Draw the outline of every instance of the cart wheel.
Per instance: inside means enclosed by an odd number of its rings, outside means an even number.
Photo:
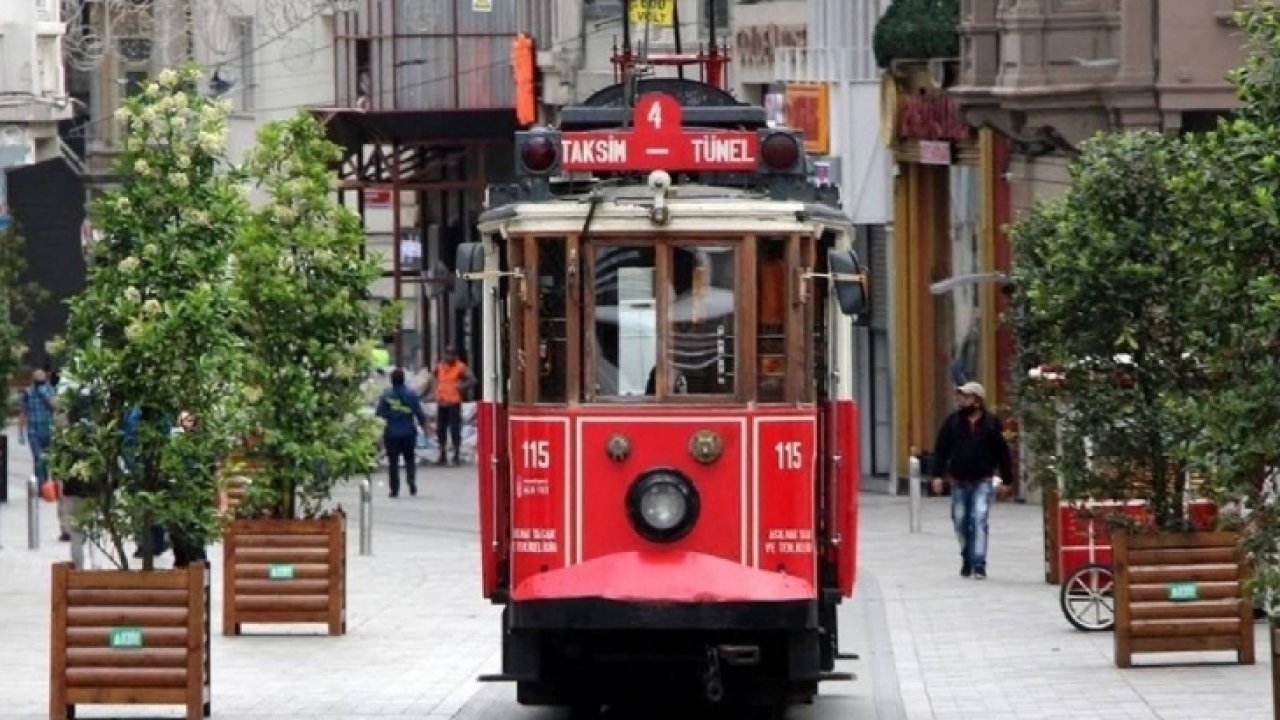
[[[1114,578],[1111,568],[1100,564],[1089,564],[1078,569],[1064,581],[1061,588],[1060,601],[1063,612],[1069,622],[1077,629],[1083,631],[1104,631],[1112,629],[1115,621]]]

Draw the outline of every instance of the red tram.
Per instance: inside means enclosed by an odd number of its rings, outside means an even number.
[[[835,203],[834,191],[808,182],[802,139],[790,130],[768,128],[762,108],[740,105],[710,84],[641,80],[631,108],[616,85],[582,107],[564,108],[560,126],[517,133],[517,185],[491,188],[478,242],[459,247],[456,299],[481,315],[484,334],[478,458],[484,595],[502,605],[503,673],[488,680],[514,681],[523,704],[575,705],[690,695],[714,702],[772,706],[812,700],[820,681],[837,677],[837,605],[854,591],[859,490],[858,414],[852,395],[853,328],[868,312],[867,276],[852,249],[854,228]]]

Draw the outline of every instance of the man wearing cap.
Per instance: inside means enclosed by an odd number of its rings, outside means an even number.
[[[950,478],[952,490],[952,517],[962,556],[961,576],[985,579],[988,539],[988,518],[993,495],[998,486],[1001,499],[1008,497],[1013,490],[1010,453],[1000,419],[985,410],[986,391],[980,383],[968,382],[957,389],[959,409],[947,418],[939,433],[935,447],[933,484],[935,493],[941,493],[944,476]]]

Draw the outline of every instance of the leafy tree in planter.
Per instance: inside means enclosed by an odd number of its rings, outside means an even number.
[[[1242,531],[1246,550],[1256,561],[1258,590],[1270,589],[1272,617],[1280,617],[1280,478],[1280,345],[1280,13],[1270,1],[1236,18],[1251,40],[1252,51],[1245,65],[1233,74],[1243,106],[1238,116],[1211,133],[1187,140],[1187,167],[1176,183],[1179,213],[1187,218],[1184,242],[1195,245],[1200,274],[1197,321],[1188,331],[1205,338],[1205,363],[1217,385],[1197,413],[1206,430],[1199,451],[1209,469],[1208,489]],[[1242,503],[1250,510],[1243,517],[1230,511]]]
[[[6,420],[17,410],[9,392],[9,384],[18,374],[21,369],[27,350],[22,341],[22,330],[31,317],[31,304],[43,298],[45,294],[38,286],[22,279],[26,266],[23,250],[24,242],[15,225],[11,224],[8,228],[0,232],[0,420]]]
[[[233,321],[239,312],[232,292],[231,250],[249,208],[241,185],[225,166],[228,103],[199,96],[197,69],[165,70],[116,114],[128,129],[116,167],[122,185],[94,204],[93,216],[104,237],[92,247],[86,289],[70,302],[67,343],[69,373],[84,383],[85,392],[76,408],[76,424],[55,434],[52,456],[53,471],[65,480],[86,483],[93,493],[82,521],[89,534],[106,540],[105,552],[119,568],[130,569],[126,541],[140,538],[144,570],[155,567],[148,529],[160,525],[176,538],[201,547],[216,537],[215,473],[233,438],[243,352]],[[180,412],[193,414],[197,425],[185,432],[175,430]]]
[[[1183,219],[1171,199],[1170,182],[1181,170],[1179,141],[1150,131],[1098,137],[1088,142],[1071,170],[1072,186],[1063,199],[1040,206],[1013,226],[1015,300],[1012,319],[1019,346],[1017,405],[1025,423],[1032,426],[1034,474],[1062,479],[1065,499],[1148,499],[1156,529],[1181,529],[1188,525],[1181,506],[1202,420],[1197,402],[1205,385],[1196,336],[1184,330],[1200,309],[1194,295],[1200,281],[1180,227]],[[1042,366],[1054,367],[1066,375],[1063,382],[1023,381],[1031,369]]]
[[[370,290],[380,271],[378,260],[361,256],[365,240],[360,218],[334,201],[332,163],[340,157],[340,148],[328,141],[320,124],[304,112],[294,118],[265,126],[247,162],[248,171],[270,198],[253,216],[239,243],[237,289],[250,309],[243,324],[251,355],[247,377],[253,402],[249,408],[256,453],[266,461],[262,481],[251,483],[242,513],[288,518],[317,516],[338,481],[369,469],[374,463],[376,428],[359,413],[364,401],[362,385],[374,340],[385,324],[374,306]]]

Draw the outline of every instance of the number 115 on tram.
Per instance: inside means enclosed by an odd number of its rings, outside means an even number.
[[[766,127],[760,109],[682,107],[669,94],[642,93],[627,128],[583,121],[576,131],[570,107],[560,127],[517,133],[518,186],[492,189],[480,223],[483,241],[459,247],[455,299],[480,315],[484,335],[478,459],[484,595],[502,606],[502,673],[485,679],[515,682],[521,703],[573,705],[689,695],[698,700],[771,706],[813,699],[821,680],[839,677],[836,605],[853,592],[857,543],[859,417],[852,394],[853,328],[869,312],[866,273],[851,249],[854,228],[825,192],[807,182],[804,148],[796,133]]]

